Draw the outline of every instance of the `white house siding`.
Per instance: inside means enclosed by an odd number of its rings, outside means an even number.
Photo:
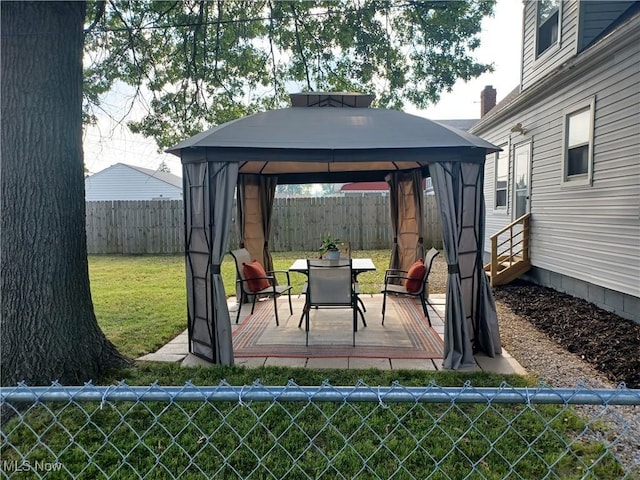
[[[638,60],[640,56],[640,18],[636,17],[633,24],[628,24],[618,32],[621,38],[610,43],[610,49],[592,65],[581,69],[568,81],[556,80],[532,101],[516,101],[513,108],[506,108],[494,121],[486,120],[470,131],[497,145],[532,141],[531,197],[531,257],[533,266],[546,274],[546,284],[593,301],[626,317],[640,320],[640,70]],[[561,188],[563,109],[594,96],[595,100],[593,185],[585,188]],[[485,187],[487,207],[487,236],[485,240],[485,251],[490,249],[488,237],[511,221],[511,216],[493,210],[494,180],[494,160],[490,156],[485,167]],[[520,122],[526,131],[525,136],[510,132],[510,127]]]
[[[524,5],[524,35],[521,80],[522,90],[526,90],[548,74],[565,61],[575,55],[576,49],[578,18],[577,12],[578,8],[578,0],[570,0],[562,2],[559,38],[559,44],[552,46],[536,58],[536,30],[537,26],[536,17],[537,12],[536,5],[538,0],[527,0]]]
[[[161,199],[177,200],[182,198],[182,189],[154,177],[141,172],[124,164],[116,164],[85,179],[86,201],[120,200],[146,200]]]

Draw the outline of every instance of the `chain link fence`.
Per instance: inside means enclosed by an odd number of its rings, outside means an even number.
[[[285,386],[265,386],[257,381],[251,386],[233,386],[224,382],[208,388],[188,383],[179,387],[117,385],[69,387],[54,384],[49,387],[18,386],[0,389],[2,416],[0,455],[2,478],[145,479],[493,479],[640,479],[640,389],[592,389],[579,385],[573,389],[555,389],[542,384],[534,388],[515,388],[505,384],[497,388],[441,387],[433,383],[423,387],[406,387],[395,383],[388,387],[371,386],[359,381],[355,386],[300,386],[291,381]]]

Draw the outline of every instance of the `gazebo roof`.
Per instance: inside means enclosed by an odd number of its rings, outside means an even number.
[[[442,160],[461,161],[483,161],[487,153],[499,150],[499,148],[469,133],[417,116],[394,110],[367,108],[373,96],[341,92],[329,93],[293,94],[292,101],[293,107],[261,112],[222,124],[183,141],[166,151],[182,157],[182,162],[207,161],[218,156],[219,160],[240,162],[240,173],[253,173],[278,176],[278,183],[298,183],[347,180],[352,181],[382,180],[388,172],[426,167],[430,161]],[[183,155],[187,152],[206,152],[206,159],[201,155]],[[329,108],[306,108],[325,105]],[[339,104],[342,108],[330,108]]]

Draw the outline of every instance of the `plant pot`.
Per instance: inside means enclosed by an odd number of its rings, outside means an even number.
[[[325,259],[334,260],[338,260],[340,257],[340,252],[337,250],[329,250],[325,253],[324,257]]]

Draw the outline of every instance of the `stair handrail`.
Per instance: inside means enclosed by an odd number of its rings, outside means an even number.
[[[490,269],[492,281],[498,271],[498,260],[499,256],[497,252],[498,248],[498,244],[497,244],[499,236],[511,230],[508,241],[510,242],[510,246],[502,252],[509,252],[509,258],[512,261],[514,255],[513,250],[513,228],[518,225],[522,224],[522,240],[517,242],[516,245],[522,244],[522,253],[524,261],[529,261],[529,220],[531,215],[530,213],[526,213],[501,229],[497,232],[490,236],[491,246],[491,264]],[[507,241],[503,241],[501,246],[508,242]]]

